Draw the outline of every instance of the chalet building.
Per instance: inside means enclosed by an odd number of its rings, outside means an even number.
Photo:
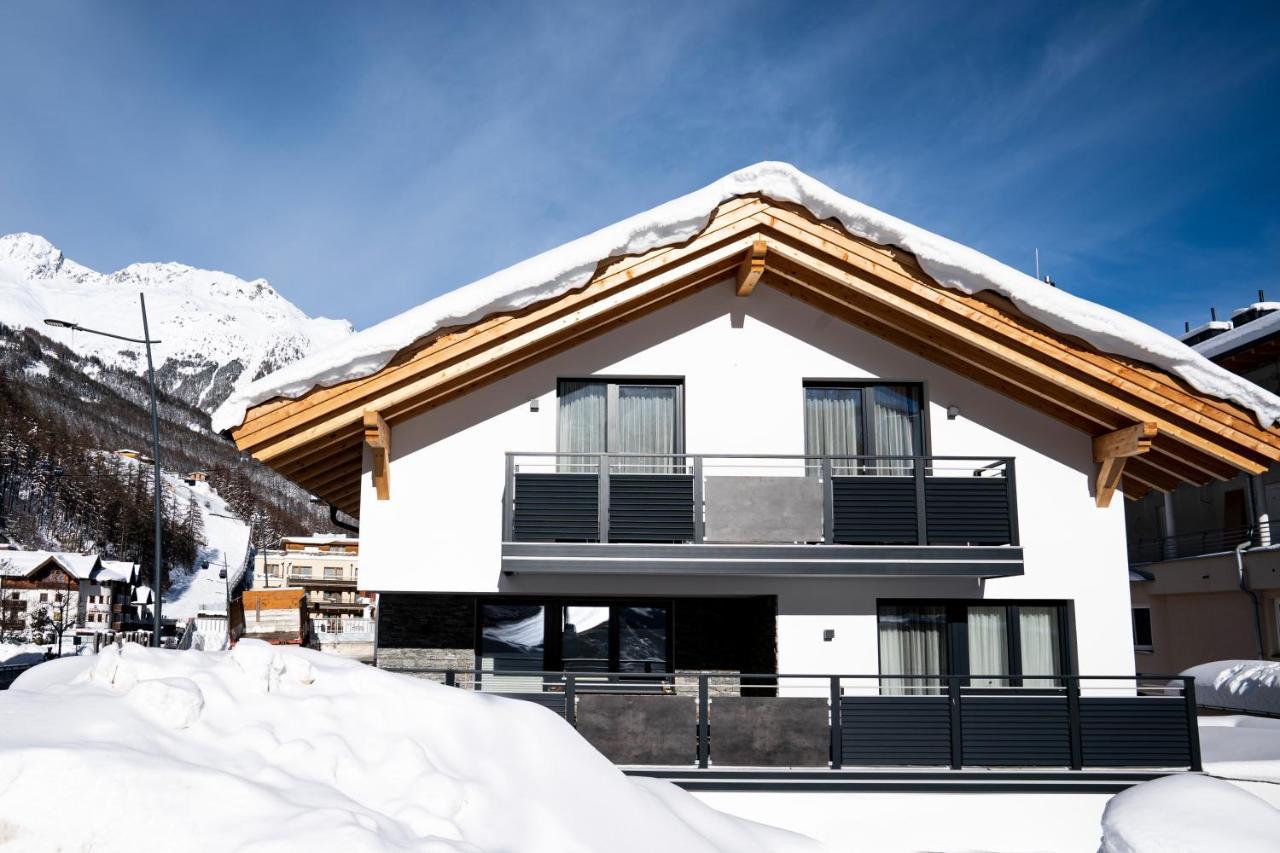
[[[1280,456],[1280,399],[1207,362],[1175,339],[845,197],[784,164],[762,164],[448,294],[264,378],[226,402],[213,421],[249,453],[360,522],[360,587],[378,593],[376,664],[544,703],[618,763],[709,770],[780,765],[839,771],[862,765],[1105,767],[1198,766],[1194,705],[1183,681],[1150,696],[1135,677],[1122,494],[1130,498],[1267,470]]]
[[[114,634],[136,629],[138,620],[133,602],[138,576],[136,565],[129,562],[102,560],[95,555],[56,552],[8,550],[0,553],[0,628],[7,633],[23,632],[31,628],[33,618],[43,611],[47,616],[44,624],[57,623],[64,627],[65,636],[91,636],[95,634]]]
[[[194,471],[184,474],[182,478],[184,483],[189,486],[193,486],[199,483],[204,483],[208,481],[208,473],[201,471]]]
[[[1280,518],[1280,465],[1258,473],[1232,473],[1202,486],[1186,485],[1161,493],[1152,493],[1127,505],[1127,517],[1135,657],[1138,671],[1181,671],[1197,664],[1224,659],[1280,660],[1280,529],[1272,521]],[[1182,339],[1217,364],[1273,392],[1280,393],[1280,303],[1266,301],[1261,291],[1257,302],[1233,312],[1230,320],[1216,320],[1194,329],[1188,328]]]

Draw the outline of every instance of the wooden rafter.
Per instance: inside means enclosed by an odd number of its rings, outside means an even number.
[[[1006,300],[990,292],[968,294],[937,285],[910,253],[853,236],[831,221],[817,221],[802,208],[753,196],[731,199],[719,207],[702,233],[685,243],[601,262],[594,277],[579,289],[516,311],[494,314],[470,326],[440,330],[412,344],[375,374],[255,407],[232,435],[240,447],[354,515],[359,508],[360,443],[370,435],[362,413],[377,412],[385,425],[426,411],[728,278],[742,296],[764,283],[970,378],[1094,437],[1108,437],[1135,424],[1156,426],[1139,459],[1108,463],[1108,483],[1130,495],[1260,471],[1280,457],[1280,433],[1233,404],[1197,393],[1184,382],[1153,367],[1112,356],[1028,318]]]
[[[736,295],[740,297],[747,297],[752,293],[760,279],[765,267],[765,261],[768,245],[764,239],[757,239],[753,243],[747,256],[738,268],[736,288]]]
[[[1127,461],[1131,458],[1148,452],[1158,431],[1156,423],[1144,422],[1095,437],[1092,443],[1094,460],[1098,465],[1095,487],[1095,500],[1098,507],[1108,507],[1115,492],[1119,486]]]
[[[390,459],[391,437],[390,429],[382,415],[376,411],[365,411],[363,415],[364,433],[364,443],[372,450],[372,475],[378,501],[388,500],[390,496]]]

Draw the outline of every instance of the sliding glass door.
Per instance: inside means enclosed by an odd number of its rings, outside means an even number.
[[[682,383],[676,380],[630,381],[584,380],[562,380],[559,385],[559,404],[557,434],[557,452],[592,454],[600,453],[637,454],[619,461],[613,472],[640,473],[669,473],[677,469],[681,461],[674,455],[682,452]],[[560,470],[595,471],[595,460],[561,459]]]
[[[806,382],[805,387],[805,453],[809,456],[880,456],[903,457],[924,455],[923,396],[920,385],[861,382],[838,383]],[[861,464],[837,459],[835,474],[859,473],[898,476],[909,475],[913,469],[910,460],[865,461]]]

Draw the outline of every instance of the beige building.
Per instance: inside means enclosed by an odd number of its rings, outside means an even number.
[[[1273,527],[1272,518],[1280,518],[1280,465],[1258,475],[1239,474],[1198,487],[1182,486],[1163,493],[1154,490],[1126,507],[1136,671],[1173,674],[1198,664],[1221,659],[1280,659],[1280,528]],[[1234,312],[1231,321],[1215,321],[1187,331],[1182,340],[1216,362],[1274,392],[1280,392],[1280,303],[1263,302],[1261,292],[1257,303]]]
[[[268,551],[256,557],[253,588],[258,589],[297,587],[305,590],[307,608],[314,618],[335,617],[364,617],[371,602],[370,598],[358,590],[358,567],[359,539],[344,535],[315,535],[282,538],[280,549]]]

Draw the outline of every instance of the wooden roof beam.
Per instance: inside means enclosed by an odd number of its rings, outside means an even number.
[[[1100,508],[1108,507],[1121,479],[1127,459],[1148,452],[1158,431],[1156,423],[1144,422],[1093,438],[1093,456],[1098,468],[1095,484],[1095,503]]]
[[[750,295],[759,281],[764,270],[768,244],[762,239],[757,239],[753,244],[746,257],[738,268],[736,290],[736,295],[740,297],[746,297]]]
[[[390,487],[389,483],[390,467],[391,431],[380,412],[367,410],[363,413],[364,433],[364,443],[372,450],[372,473],[378,501],[382,501],[390,499]]]

